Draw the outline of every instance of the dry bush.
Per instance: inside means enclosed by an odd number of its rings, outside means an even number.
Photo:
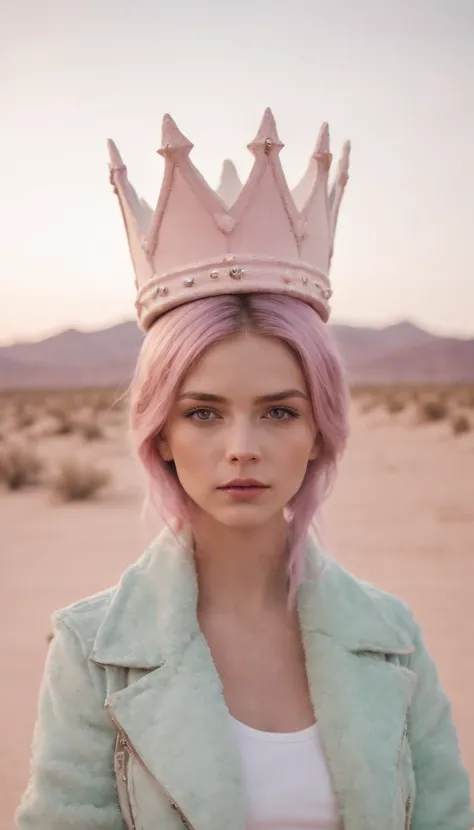
[[[407,404],[410,404],[416,407],[421,399],[421,390],[416,387],[412,387],[406,390],[406,400]]]
[[[373,394],[371,395],[367,395],[365,398],[361,398],[359,409],[362,414],[368,414],[378,408],[380,404],[380,399],[377,395]]]
[[[74,432],[74,419],[71,411],[64,407],[53,406],[48,409],[48,415],[52,417],[56,422],[55,426],[51,431],[52,434],[59,435],[69,435]]]
[[[360,400],[364,398],[366,394],[366,390],[362,387],[361,387],[353,385],[350,388],[350,395],[353,400]]]
[[[114,404],[114,398],[111,394],[104,391],[98,391],[91,395],[88,403],[92,410],[98,413],[109,411],[113,408]]]
[[[6,486],[9,490],[17,490],[37,484],[44,466],[42,461],[38,455],[36,449],[25,443],[13,442],[0,450],[0,479]]]
[[[385,407],[388,413],[392,415],[398,414],[404,410],[406,405],[406,400],[401,396],[397,396],[389,395],[385,401]]]
[[[27,405],[25,406],[19,405],[16,410],[15,422],[16,428],[20,430],[27,429],[35,424],[38,417],[38,411],[32,407]]]
[[[97,421],[89,420],[83,420],[77,422],[75,429],[86,441],[100,440],[105,438],[105,433],[103,428]]]
[[[56,424],[52,431],[55,435],[68,435],[77,434],[87,441],[101,440],[105,438],[105,433],[103,427],[99,424],[97,420],[93,420],[89,417],[75,417],[71,412],[63,411],[62,414],[57,414],[55,419]]]
[[[474,408],[474,389],[471,387],[464,387],[459,390],[457,395],[456,400],[459,406],[463,408],[472,409]]]
[[[421,420],[425,422],[435,422],[440,421],[446,418],[449,412],[449,407],[446,401],[440,397],[441,398],[426,399],[419,402],[418,407],[418,412]]]
[[[76,408],[85,407],[96,414],[101,413],[108,413],[124,408],[122,403],[124,395],[123,391],[117,388],[105,389],[85,389],[71,398]]]
[[[451,423],[453,434],[457,436],[467,433],[471,430],[471,424],[469,419],[466,415],[462,414],[458,414],[452,419]]]
[[[111,480],[110,473],[91,464],[81,462],[75,459],[66,459],[60,465],[50,484],[50,491],[54,498],[61,501],[82,501],[94,499],[97,495]]]

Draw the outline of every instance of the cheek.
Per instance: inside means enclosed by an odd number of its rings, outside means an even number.
[[[188,470],[191,472],[201,468],[209,459],[211,447],[211,443],[206,435],[194,426],[185,422],[185,423],[176,428],[170,436],[170,447],[176,467]]]
[[[315,443],[315,431],[309,424],[297,422],[285,435],[276,436],[275,444],[276,452],[280,453],[286,457],[291,465],[299,465],[308,461],[313,451]]]

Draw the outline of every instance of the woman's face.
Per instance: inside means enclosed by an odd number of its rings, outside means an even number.
[[[225,340],[208,349],[183,382],[168,420],[158,440],[158,448],[163,459],[174,463],[180,483],[197,508],[224,525],[238,528],[260,526],[281,515],[283,509],[297,492],[304,478],[308,462],[317,456],[316,429],[304,376],[296,357],[284,343],[273,338],[246,333]],[[244,483],[250,480],[258,482],[261,486]]]

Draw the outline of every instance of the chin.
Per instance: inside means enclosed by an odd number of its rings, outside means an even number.
[[[251,529],[256,529],[268,524],[281,515],[283,509],[275,511],[270,511],[256,505],[238,505],[240,506],[230,507],[223,511],[216,511],[208,514],[218,523],[228,528],[235,528],[236,530]]]

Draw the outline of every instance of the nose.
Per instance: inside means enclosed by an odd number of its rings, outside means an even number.
[[[241,422],[235,423],[229,432],[228,436],[226,454],[228,461],[232,463],[246,463],[258,461],[261,456],[261,452],[256,429],[250,424]]]

